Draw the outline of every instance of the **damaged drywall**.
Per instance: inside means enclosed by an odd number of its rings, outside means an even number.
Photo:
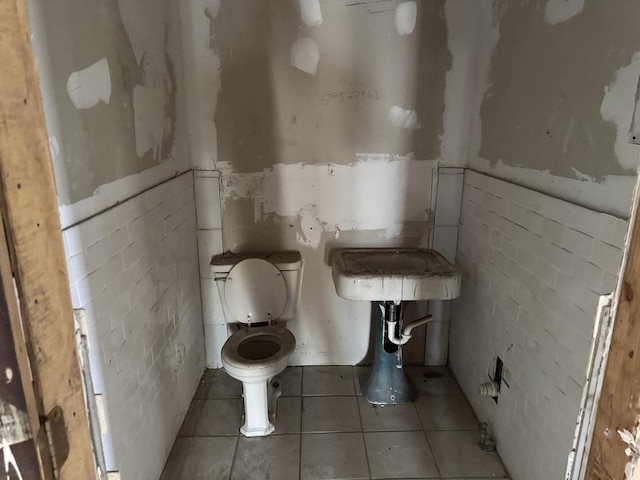
[[[443,125],[445,75],[451,63],[444,12],[444,1],[416,3],[387,0],[372,2],[300,2],[293,0],[279,2],[223,1],[214,22],[214,45],[220,59],[220,85],[214,119],[217,137],[217,159],[231,163],[237,172],[259,172],[277,163],[346,164],[353,162],[357,152],[374,152],[405,155],[413,152],[418,160],[438,158]],[[412,113],[410,122],[389,121],[388,114],[394,105]]]
[[[226,207],[231,200],[250,200],[253,204],[253,222],[264,221],[265,217],[272,214],[286,219],[299,230],[297,237],[299,245],[317,248],[320,240],[320,233],[353,230],[374,230],[386,232],[384,238],[390,239],[399,235],[406,221],[427,223],[429,219],[428,205],[431,188],[429,180],[437,162],[417,161],[411,157],[394,157],[387,155],[362,155],[359,161],[349,165],[333,164],[328,165],[278,164],[259,173],[248,173],[234,172],[228,163],[219,163],[222,176],[221,194],[223,210],[228,213]],[[233,226],[235,222],[231,216],[227,216],[225,225]],[[238,248],[235,244],[226,246],[233,249]]]
[[[181,51],[177,6],[167,1],[130,2],[113,0],[101,0],[90,5],[67,0],[56,2],[29,0],[29,10],[48,130],[56,145],[53,157],[60,206],[68,206],[97,196],[100,187],[130,176],[134,176],[164,162],[181,162],[188,168],[186,137],[180,131],[178,116],[185,115],[177,97],[181,81]],[[107,206],[106,202],[96,200],[96,211]],[[121,192],[124,198],[134,192]],[[173,167],[173,172],[186,169]]]
[[[470,3],[466,0],[448,0],[445,5],[446,22],[448,33],[447,45],[452,57],[451,67],[446,75],[445,108],[443,115],[443,133],[440,140],[440,157],[445,165],[467,166],[470,158],[476,158],[480,148],[482,127],[480,113],[483,94],[487,87],[487,80],[492,52],[499,38],[499,25],[494,13],[494,0],[478,0]]]
[[[640,46],[640,31],[635,27],[633,9],[640,15],[640,5],[618,0],[604,3],[593,0],[581,2],[554,2],[550,0],[542,10],[536,2],[496,2],[492,10],[498,22],[499,38],[490,58],[490,71],[485,83],[475,90],[482,99],[478,132],[482,132],[477,156],[471,149],[470,166],[594,209],[627,218],[640,149],[627,143],[640,67],[635,54]],[[593,33],[607,31],[606,37]]]
[[[108,104],[111,97],[111,86],[110,71],[107,58],[104,57],[84,69],[71,73],[67,81],[67,91],[72,102],[75,108],[80,109],[88,109],[93,107],[100,102]],[[56,143],[56,150],[51,152],[55,155],[59,155],[59,148]]]
[[[640,5],[618,0],[604,3],[592,0],[586,2],[581,12],[568,21],[555,24],[548,24],[535,2],[499,2],[500,39],[493,53],[487,91],[482,104],[482,141],[480,156],[493,162],[500,160],[506,165],[543,170],[560,177],[576,178],[575,170],[601,183],[608,175],[634,175],[638,152],[629,156],[627,149],[621,150],[619,138],[628,134],[635,90],[635,81],[627,80],[640,74],[639,65],[632,59],[640,44],[640,32],[636,27],[631,9],[640,10]],[[606,106],[615,105],[616,113],[611,113]],[[617,122],[621,115],[625,116],[625,122]],[[607,32],[597,36],[592,32]]]

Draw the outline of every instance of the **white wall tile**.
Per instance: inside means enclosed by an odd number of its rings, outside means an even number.
[[[228,337],[227,325],[205,325],[204,329],[205,335],[206,367],[216,369],[222,367],[221,358],[221,350]]]
[[[195,171],[194,182],[197,217],[197,225],[199,229],[217,229],[221,228],[221,214],[220,201],[219,178],[216,176],[205,176],[210,174],[210,172],[204,171]]]
[[[224,313],[222,305],[222,301],[219,294],[216,281],[211,278],[201,278],[200,282],[201,286],[203,320],[205,325],[224,325],[225,323]]]
[[[527,471],[531,480],[562,478],[570,449],[586,367],[599,293],[609,293],[614,287],[621,259],[626,222],[476,172],[466,171],[456,257],[463,274],[462,295],[453,304],[450,329],[450,365],[480,418],[493,424],[501,455],[507,466],[518,466],[513,471]],[[477,384],[487,380],[487,364],[496,356],[501,357],[510,373],[510,388],[505,388],[497,405],[476,395]],[[527,451],[527,465],[522,466],[522,451]]]
[[[436,226],[434,228],[432,248],[441,254],[451,263],[455,263],[455,258],[457,246],[458,228],[457,226],[449,227],[451,226]]]
[[[462,196],[463,180],[462,170],[458,169],[446,169],[440,168],[438,172],[437,192],[436,197],[435,225],[440,226],[457,226],[459,220],[461,200]]]
[[[198,253],[200,265],[200,274],[201,278],[213,278],[213,272],[210,265],[212,257],[223,252],[222,235],[220,228],[215,230],[197,230],[198,249]]]
[[[204,348],[195,220],[195,205],[191,175],[183,175],[154,188],[64,232],[68,269],[74,307],[85,307],[88,321],[91,369],[95,387],[103,397],[109,433],[104,437],[107,444],[109,469],[116,471],[137,462],[136,472],[161,468],[173,443],[204,366]],[[158,394],[171,391],[171,396]],[[141,478],[151,478],[143,472]],[[144,466],[139,461],[143,456]]]

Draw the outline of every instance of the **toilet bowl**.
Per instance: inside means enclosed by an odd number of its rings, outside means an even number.
[[[302,264],[299,252],[285,252],[277,254],[242,255],[226,254],[214,257],[211,263],[222,302],[226,322],[241,325],[240,329],[231,335],[222,347],[221,360],[225,370],[231,377],[243,382],[244,421],[240,430],[243,435],[249,437],[270,435],[275,429],[276,401],[282,392],[274,378],[286,368],[289,358],[295,349],[296,341],[292,333],[278,323],[292,319],[298,296],[300,271]]]

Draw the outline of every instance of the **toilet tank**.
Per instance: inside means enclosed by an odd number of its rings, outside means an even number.
[[[302,261],[300,253],[296,251],[283,251],[285,252],[261,253],[226,253],[214,256],[210,264],[212,269],[218,290],[222,303],[225,316],[227,323],[235,323],[236,321],[228,310],[225,297],[224,290],[226,279],[233,266],[242,260],[253,258],[259,258],[270,262],[280,271],[285,282],[287,295],[284,309],[282,314],[275,320],[279,322],[293,320],[295,315],[301,285],[302,269]]]

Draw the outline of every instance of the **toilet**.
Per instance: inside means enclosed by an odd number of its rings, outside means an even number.
[[[244,422],[240,430],[243,435],[249,437],[270,435],[275,428],[276,401],[281,392],[276,376],[285,369],[296,345],[295,336],[282,325],[294,318],[301,279],[302,260],[299,252],[280,252],[259,254],[225,254],[214,256],[211,262],[227,325],[236,327],[236,331],[230,335],[222,348],[221,359],[225,371],[232,377],[242,382],[244,402]]]

